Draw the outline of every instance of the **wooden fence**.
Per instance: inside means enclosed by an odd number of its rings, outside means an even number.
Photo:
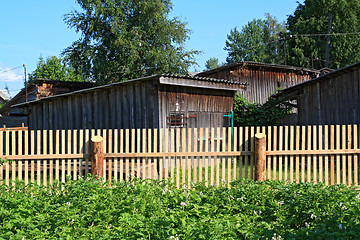
[[[115,181],[129,180],[134,176],[141,178],[170,179],[179,187],[185,184],[190,186],[191,182],[203,182],[208,186],[226,184],[236,179],[254,178],[254,135],[258,132],[265,133],[267,138],[266,165],[266,179],[276,179],[301,182],[323,182],[328,185],[341,183],[358,185],[359,180],[358,163],[359,145],[358,138],[359,130],[357,125],[329,126],[289,126],[259,127],[182,129],[142,129],[86,130],[0,131],[0,157],[3,163],[0,167],[0,183],[9,184],[17,180],[46,185],[51,184],[56,180],[65,182],[69,178],[75,179],[89,173],[91,168],[90,153],[90,139],[96,135],[101,135],[104,139],[104,161],[103,174],[105,179]]]

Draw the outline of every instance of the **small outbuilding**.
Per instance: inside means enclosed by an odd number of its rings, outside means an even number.
[[[239,62],[237,63],[229,64],[210,70],[199,73],[195,76],[203,77],[207,77],[225,79],[235,82],[245,83],[246,86],[238,91],[242,96],[250,102],[265,103],[269,96],[273,94],[280,89],[285,89],[291,86],[299,84],[319,76],[324,72],[328,71],[327,69],[321,70],[310,69],[299,67],[252,62]]]
[[[360,62],[356,63],[334,71],[330,72],[319,77],[291,87],[283,90],[280,92],[293,102],[296,109],[296,124],[301,125],[308,125],[317,124],[321,125],[328,124],[360,124]]]
[[[53,80],[47,79],[35,79],[28,83],[26,87],[22,89],[19,93],[9,100],[0,108],[0,127],[6,126],[7,127],[16,127],[27,126],[28,122],[27,115],[22,108],[11,108],[11,106],[29,101],[37,100],[46,97],[66,93],[95,86],[95,84],[90,82],[84,82],[62,81]]]
[[[235,93],[246,86],[246,84],[236,81],[204,77],[197,77],[174,75],[157,75],[126,81],[111,84],[48,97],[12,106],[24,108],[28,117],[29,129],[35,130],[48,129],[111,129],[120,128],[124,129],[143,128],[172,128],[217,127],[230,126],[230,119],[224,115],[230,113],[233,109],[233,100]]]

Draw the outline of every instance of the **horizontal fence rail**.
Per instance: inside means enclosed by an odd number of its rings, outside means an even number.
[[[179,187],[185,185],[189,186],[193,183],[202,182],[209,186],[229,185],[232,180],[254,178],[254,135],[261,132],[266,135],[266,178],[272,180],[281,180],[301,182],[322,182],[326,184],[353,184],[358,185],[359,180],[358,163],[358,156],[360,152],[358,138],[359,130],[357,125],[328,125],[324,126],[281,126],[261,127],[211,128],[188,129],[184,128],[158,129],[109,129],[65,130],[33,130],[0,131],[0,184],[13,184],[17,180],[36,184],[51,185],[55,180],[64,182],[68,179],[76,179],[91,172],[90,150],[91,138],[97,135],[103,136],[104,160],[103,175],[105,180],[114,181],[130,180],[134,177],[158,179],[168,179],[173,182]]]

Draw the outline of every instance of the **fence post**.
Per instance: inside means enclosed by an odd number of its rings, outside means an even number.
[[[100,136],[95,136],[91,138],[91,173],[93,176],[97,176],[98,179],[103,177],[103,164],[104,160],[103,143],[103,138]]]
[[[264,181],[266,178],[266,135],[263,133],[258,133],[256,134],[255,135],[255,147],[254,145],[255,151],[255,172],[254,177],[255,175],[255,181]]]

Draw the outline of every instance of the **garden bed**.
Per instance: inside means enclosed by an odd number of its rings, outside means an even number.
[[[299,183],[287,183],[276,181],[266,181],[258,184],[252,181],[233,182],[231,188],[221,187],[206,187],[202,185],[195,185],[190,189],[185,188],[177,189],[164,181],[146,180],[146,184],[140,181],[116,183],[110,187],[108,185],[89,176],[76,181],[70,181],[62,185],[57,183],[53,187],[31,186],[24,187],[20,182],[14,187],[0,186],[0,239],[68,238],[75,239],[240,239],[358,239],[360,235],[360,195],[355,189],[344,186],[325,186],[321,184]]]

